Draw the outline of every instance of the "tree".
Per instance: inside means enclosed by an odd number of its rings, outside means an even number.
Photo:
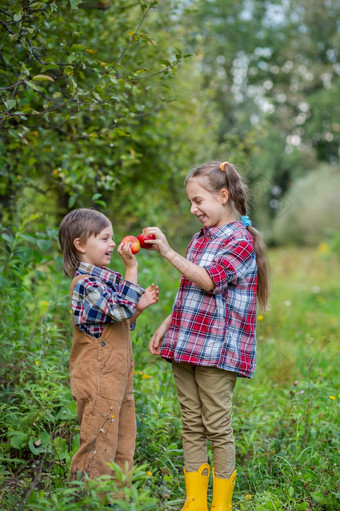
[[[50,0],[37,2],[10,0],[1,9],[2,20],[1,46],[2,78],[0,115],[1,129],[0,155],[2,167],[1,201],[4,209],[11,202],[13,210],[23,193],[36,204],[38,195],[45,211],[56,204],[59,216],[68,208],[78,205],[87,205],[109,199],[112,193],[119,188],[121,181],[130,181],[130,191],[141,174],[140,164],[145,149],[155,138],[154,127],[159,113],[170,99],[168,82],[173,77],[177,66],[187,56],[179,48],[175,49],[168,38],[155,40],[149,35],[147,26],[162,36],[161,28],[174,8],[171,1],[156,12],[157,1],[81,2],[77,0],[57,2]],[[114,209],[118,212],[125,203],[126,198],[115,193]],[[149,182],[158,174],[154,169],[154,175],[148,175]],[[170,22],[167,31],[173,30]]]
[[[271,215],[277,213],[284,204],[284,195],[296,178],[314,168],[322,161],[334,164],[338,163],[340,138],[338,97],[339,91],[339,32],[337,23],[340,8],[338,2],[312,0],[282,1],[244,0],[238,3],[227,0],[200,1],[195,27],[200,27],[200,33],[196,32],[196,41],[202,52],[201,66],[206,86],[211,89],[213,100],[222,113],[222,119],[218,132],[218,139],[222,147],[229,148],[231,154],[236,153],[236,160],[245,164],[246,171],[253,185],[257,183],[261,198],[257,205]],[[235,150],[237,141],[242,147]]]

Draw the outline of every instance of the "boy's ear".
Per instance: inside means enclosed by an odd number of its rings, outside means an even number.
[[[73,240],[73,243],[76,249],[80,252],[84,254],[85,252],[85,244],[82,243],[80,239],[81,238],[77,238]]]

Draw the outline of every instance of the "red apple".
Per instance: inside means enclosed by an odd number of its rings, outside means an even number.
[[[141,246],[139,241],[136,236],[128,235],[123,238],[121,242],[123,247],[126,243],[131,242],[131,246],[130,246],[132,254],[135,254],[139,252]]]
[[[151,234],[147,235],[143,229],[143,233],[138,235],[137,237],[140,243],[141,248],[148,249],[150,249],[152,245],[147,243],[144,242],[148,240],[152,240],[156,239],[155,235],[153,234]]]

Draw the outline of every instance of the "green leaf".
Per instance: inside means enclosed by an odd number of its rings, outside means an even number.
[[[20,13],[16,13],[13,17],[14,21],[18,21],[17,22],[21,21],[22,17],[22,14]]]
[[[59,70],[59,68],[58,64],[54,63],[50,63],[46,65],[41,68],[41,73],[43,73],[51,69],[55,69]]]
[[[32,242],[30,243],[35,243],[37,239],[32,236],[27,234],[22,234],[21,237],[27,241]]]
[[[102,99],[98,93],[97,92],[93,92],[93,95],[97,101],[100,101],[101,103]]]
[[[72,9],[76,9],[81,1],[82,0],[70,0],[70,4]]]
[[[32,436],[29,440],[29,448],[32,453],[36,455],[40,454],[41,452],[44,448],[42,445],[36,446],[35,445],[35,441]]]
[[[10,445],[15,449],[20,449],[24,447],[26,445],[28,436],[27,434],[20,431],[12,431],[14,432],[9,432],[9,436],[11,436]]]
[[[6,233],[2,233],[1,235],[3,240],[7,241],[10,245],[13,243],[14,238],[10,235]]]
[[[73,207],[77,200],[77,195],[75,194],[73,195],[69,198],[68,205],[71,209]]]
[[[51,246],[51,244],[49,240],[47,240],[39,239],[38,241],[37,239],[37,244],[40,249],[44,251],[49,249]]]
[[[6,106],[7,110],[9,110],[13,109],[16,105],[16,101],[11,99],[10,100],[4,101],[4,102]]]
[[[308,503],[304,502],[303,502],[299,504],[298,504],[296,508],[297,511],[305,511],[308,507],[309,506]]]
[[[32,79],[32,80],[37,81],[52,81],[53,83],[54,79],[51,76],[43,74],[36,74]]]
[[[38,86],[33,82],[29,80],[25,80],[27,81],[25,82],[28,86],[34,90],[39,91],[39,92],[42,91],[41,87]]]

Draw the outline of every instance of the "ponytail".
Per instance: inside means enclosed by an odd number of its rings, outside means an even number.
[[[241,176],[233,165],[228,162],[218,163],[220,162],[209,162],[198,167],[190,172],[185,181],[185,186],[191,179],[200,177],[204,179],[204,184],[202,184],[207,190],[213,193],[218,192],[224,188],[228,190],[230,199],[234,209],[241,216],[247,215],[247,188]],[[250,225],[246,226],[253,239],[257,267],[258,277],[257,298],[262,309],[268,310],[268,301],[270,290],[269,275],[269,271],[266,253],[266,248],[261,235],[259,231]]]
[[[259,231],[253,227],[249,226],[248,225],[247,229],[250,233],[253,239],[257,268],[258,277],[257,298],[262,309],[267,310],[269,309],[268,302],[270,292],[269,271],[268,263],[266,255],[266,248],[261,235]]]

